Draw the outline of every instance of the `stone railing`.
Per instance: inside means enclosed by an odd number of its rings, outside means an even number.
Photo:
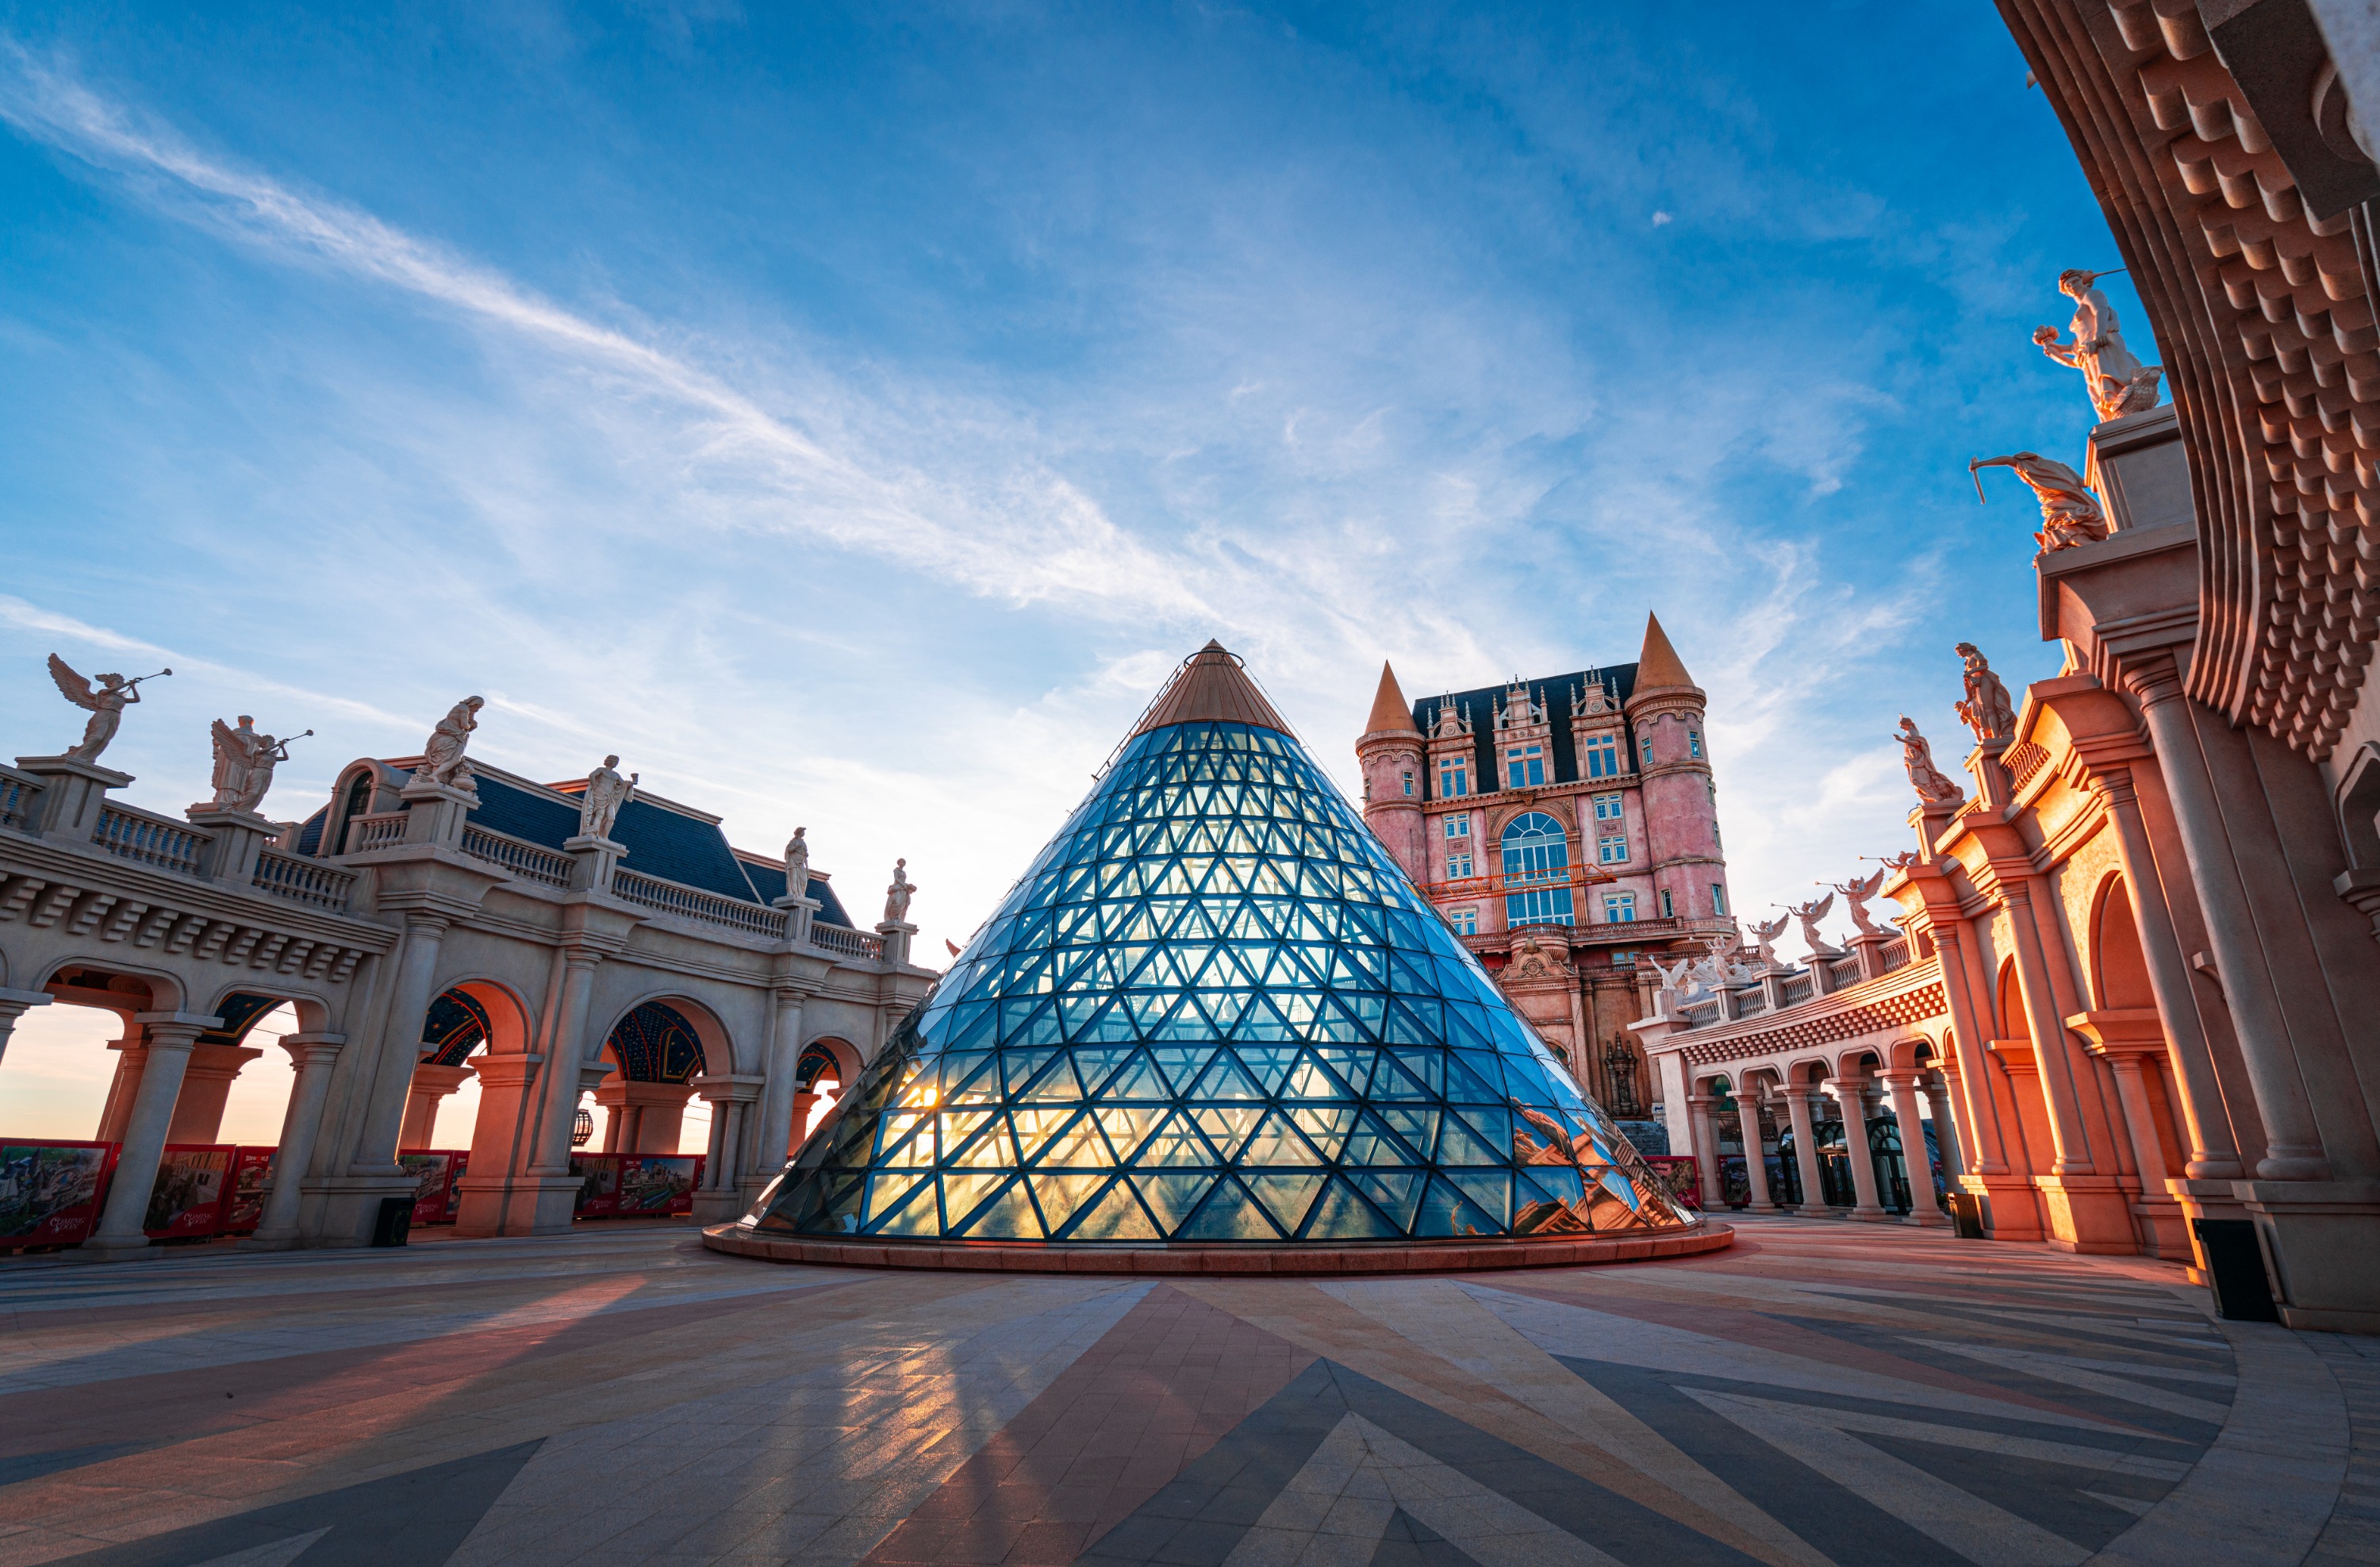
[[[1888,973],[1908,966],[1912,960],[1911,943],[1907,935],[1903,934],[1887,941],[1878,949],[1882,971]]]
[[[43,786],[37,781],[6,769],[0,769],[0,826],[29,832],[38,819],[39,800]]]
[[[518,878],[557,888],[567,888],[571,882],[575,861],[567,855],[467,823],[463,830],[460,846],[465,854],[504,868]]]
[[[405,841],[409,813],[402,810],[351,818],[347,825],[347,843],[344,853],[358,854],[394,846]]]
[[[345,912],[358,873],[307,858],[267,848],[261,851],[251,881],[255,887],[269,893],[334,912]]]
[[[626,901],[679,917],[780,940],[786,931],[787,911],[758,905],[622,869],[613,869],[611,892]]]
[[[838,926],[814,922],[809,929],[809,944],[826,951],[869,959],[877,959],[882,956],[883,944],[882,937]]]
[[[1782,981],[1779,990],[1781,1007],[1790,1007],[1811,1000],[1815,992],[1814,975],[1805,970],[1787,976]]]
[[[1830,961],[1828,967],[1829,991],[1841,990],[1859,982],[1863,977],[1857,956],[1853,954]]]
[[[1681,1007],[1678,1014],[1683,1027],[1691,1029],[1708,1026],[1721,1020],[1720,1003],[1716,997],[1704,1000],[1689,1002]]]
[[[1756,987],[1734,992],[1734,1015],[1739,1018],[1758,1014],[1768,1010],[1768,1000],[1765,990]]]
[[[203,854],[212,835],[180,823],[126,806],[104,804],[91,839],[94,844],[123,858],[161,869],[193,875],[199,873]]]

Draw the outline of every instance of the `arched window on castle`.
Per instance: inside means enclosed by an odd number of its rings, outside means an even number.
[[[1543,812],[1532,811],[1521,814],[1504,828],[1500,840],[1502,867],[1507,891],[1506,924],[1510,927],[1546,923],[1574,924],[1566,837],[1558,820]]]

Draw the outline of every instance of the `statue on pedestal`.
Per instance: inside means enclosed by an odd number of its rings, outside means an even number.
[[[95,762],[118,731],[124,708],[140,701],[136,687],[145,680],[173,674],[170,668],[128,681],[118,673],[100,674],[98,690],[53,652],[47,659],[48,671],[59,691],[70,703],[91,713],[81,741],[63,755],[84,762]]]
[[[1832,956],[1837,950],[1827,943],[1818,929],[1818,923],[1831,909],[1835,894],[1830,892],[1822,898],[1787,906],[1801,924],[1803,936],[1813,956]]]
[[[1897,736],[1904,750],[1904,765],[1911,784],[1922,803],[1930,806],[1947,806],[1963,803],[1964,791],[1939,771],[1931,757],[1930,745],[1905,714],[1900,718],[1900,733]]]
[[[436,726],[425,743],[423,759],[412,776],[415,783],[426,783],[475,794],[470,769],[465,754],[470,734],[476,729],[476,714],[484,705],[484,698],[474,695],[456,704]]]
[[[1971,461],[1970,469],[1980,500],[1984,499],[1977,472],[1983,467],[2008,466],[2034,492],[2041,506],[2044,528],[2034,537],[2043,553],[2053,552],[2105,540],[2111,531],[2104,511],[2080,474],[2067,466],[2028,451]]]
[[[619,757],[608,754],[601,765],[589,773],[581,801],[580,836],[609,840],[620,808],[635,797],[635,786],[641,773],[632,773],[624,780],[615,771]]]
[[[238,715],[237,727],[225,725],[219,719],[212,722],[211,732],[214,755],[212,783],[214,793],[212,809],[253,812],[269,790],[277,763],[287,759],[286,746],[311,734],[311,730],[285,741],[255,731],[251,715]]]
[[[1756,942],[1755,963],[1762,971],[1781,968],[1773,952],[1773,943],[1785,931],[1790,916],[1780,915],[1769,922],[1752,922],[1750,928]]]
[[[1967,698],[1955,705],[1958,716],[1972,728],[1979,744],[2004,741],[2013,736],[2015,711],[2008,688],[1973,644],[1961,641],[1955,649],[1964,661],[1964,687]]]
[[[783,855],[786,882],[786,897],[797,899],[806,897],[809,872],[810,849],[806,837],[806,827],[797,826],[786,845]]]
[[[1846,909],[1861,936],[1877,936],[1885,934],[1874,923],[1865,907],[1866,901],[1876,897],[1887,875],[1886,870],[1880,869],[1864,878],[1856,877],[1847,883],[1828,884],[1845,898]]]
[[[894,924],[905,924],[908,910],[915,885],[905,877],[905,857],[897,859],[892,884],[888,887],[885,909],[885,922]]]
[[[2061,345],[2056,328],[2046,324],[2036,329],[2032,338],[2047,358],[2082,372],[2088,396],[2100,421],[2148,410],[2157,405],[2161,367],[2143,365],[2123,342],[2115,310],[2104,292],[2095,287],[2097,273],[2070,268],[2060,274],[2058,287],[2078,303],[2069,329],[2074,341]]]

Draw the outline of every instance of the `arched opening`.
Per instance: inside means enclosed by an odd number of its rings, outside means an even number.
[[[788,1158],[830,1120],[843,1091],[857,1078],[860,1062],[859,1051],[848,1042],[833,1037],[822,1037],[808,1043],[796,1065],[795,1108]]]
[[[88,1237],[150,1075],[151,1035],[138,1018],[147,1013],[195,1012],[219,1019],[181,1052],[143,1228],[153,1241],[195,1241],[255,1230],[274,1152],[284,1133],[294,1080],[290,1059],[273,1045],[300,1026],[289,997],[236,987],[213,997],[187,998],[174,978],[72,960],[55,969],[40,987],[53,1001],[18,1019],[0,1076],[0,1105],[6,1105],[8,1153],[0,1156],[0,1248],[67,1246]]]
[[[480,1147],[489,1108],[480,1073],[491,1057],[528,1054],[530,1028],[526,1009],[507,989],[488,980],[466,980],[450,987],[432,1001],[425,1014],[418,1058],[398,1142],[397,1162],[416,1178],[415,1226],[454,1223],[459,1220],[463,1197],[459,1181],[472,1171],[474,1158],[492,1151],[499,1172],[508,1154],[512,1127],[505,1126],[502,1148],[485,1149]]]
[[[1557,820],[1545,812],[1524,811],[1504,826],[1500,840],[1506,894],[1506,922],[1509,929],[1536,924],[1574,924],[1566,833]]]
[[[713,1148],[712,1126],[719,1107],[697,1098],[695,1080],[709,1072],[732,1073],[733,1053],[723,1028],[709,1010],[681,996],[640,1001],[622,1014],[607,1033],[600,1056],[616,1068],[591,1093],[601,1128],[585,1149],[573,1155],[571,1170],[582,1179],[576,1216],[583,1219],[665,1217],[691,1212],[694,1194],[704,1179],[706,1158],[723,1152]]]

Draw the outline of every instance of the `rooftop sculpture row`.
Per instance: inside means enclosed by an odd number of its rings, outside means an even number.
[[[241,714],[234,725],[212,720],[213,797],[208,808],[254,814],[271,787],[276,764],[288,759],[288,746],[315,733],[310,729],[285,740],[256,731],[252,715]],[[140,701],[138,686],[145,681],[173,674],[171,668],[128,680],[117,672],[99,674],[96,686],[54,653],[46,661],[53,682],[69,702],[91,714],[81,741],[63,755],[94,764],[119,731],[124,709]],[[411,782],[452,789],[477,801],[468,747],[486,699],[474,694],[455,704],[428,735]],[[580,837],[609,841],[622,808],[636,798],[640,772],[618,773],[619,755],[611,754],[589,774],[580,799]],[[805,899],[809,880],[810,850],[804,827],[796,827],[783,852],[788,898]],[[885,921],[904,925],[916,887],[900,858],[886,892]]]

